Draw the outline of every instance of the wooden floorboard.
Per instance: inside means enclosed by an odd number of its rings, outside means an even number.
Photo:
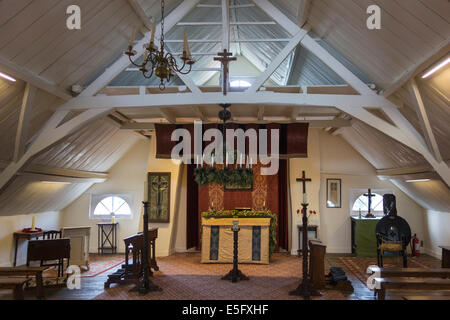
[[[45,294],[47,300],[90,300],[103,293],[104,291],[104,283],[106,280],[108,275],[114,272],[119,266],[94,277],[81,278],[81,290],[70,290],[67,288],[45,288]],[[344,266],[339,259],[339,257],[348,256],[343,254],[326,254],[326,271],[328,271],[330,266],[343,267],[346,272],[348,278],[351,282],[354,288],[354,293],[348,296],[347,299],[352,300],[374,300],[373,292],[368,289],[365,285],[348,270]],[[30,300],[36,300],[36,294],[34,289],[27,289],[25,292],[25,299]],[[7,290],[2,290],[0,293],[0,300],[8,300],[12,298],[12,292]],[[440,260],[434,258],[429,256],[422,256],[418,259],[434,263],[439,264]],[[301,262],[299,257],[299,266]]]

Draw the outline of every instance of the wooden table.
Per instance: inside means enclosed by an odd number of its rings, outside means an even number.
[[[98,253],[103,254],[105,250],[110,250],[113,254],[117,253],[117,227],[118,223],[106,222],[97,223],[98,229]],[[109,242],[109,247],[108,245]]]
[[[442,250],[442,268],[450,268],[450,246],[440,246],[440,247]]]
[[[0,276],[9,276],[7,277],[16,276],[34,276],[36,280],[36,284],[37,296],[39,300],[44,298],[43,272],[47,267],[17,267],[13,268],[5,267],[0,267]]]
[[[35,232],[31,232],[33,233],[19,231],[18,232],[14,232],[13,236],[14,236],[15,249],[14,254],[14,259],[13,266],[16,267],[17,259],[17,255],[18,245],[19,239],[31,240],[32,239],[37,239],[43,236],[43,235],[45,231]]]

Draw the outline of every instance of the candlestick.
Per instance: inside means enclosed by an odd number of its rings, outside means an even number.
[[[148,182],[145,182],[144,185],[144,195],[143,200],[144,202],[148,202]]]
[[[131,33],[129,47],[133,48],[131,47],[133,47],[134,39],[135,39],[136,27],[133,27]]]
[[[35,226],[36,216],[33,216],[32,219],[32,225],[31,230],[34,231],[36,230]]]
[[[307,193],[303,193],[303,204],[307,204],[308,202],[307,197]]]

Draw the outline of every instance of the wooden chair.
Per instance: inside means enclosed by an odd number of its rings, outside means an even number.
[[[392,238],[380,233],[376,233],[377,243],[377,261],[379,267],[383,267],[383,257],[385,252],[395,252],[400,253],[403,259],[403,267],[407,269],[407,254],[406,250],[408,243],[406,243],[404,235],[402,235],[400,240],[390,239]]]
[[[62,231],[60,230],[48,230],[50,231],[46,231],[43,233],[42,240],[47,240],[60,239],[62,234]]]
[[[50,240],[32,240],[28,242],[27,263],[27,267],[29,267],[31,261],[40,261],[42,266],[48,267],[53,266],[58,266],[58,277],[63,276],[64,272],[64,259],[67,259],[67,265],[69,265],[70,255],[70,239],[52,239]],[[47,261],[55,261],[52,263],[42,263]]]

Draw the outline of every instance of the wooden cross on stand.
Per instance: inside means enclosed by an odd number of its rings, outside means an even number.
[[[234,61],[238,60],[237,59],[236,57],[232,57],[232,53],[230,52],[226,49],[225,48],[223,52],[219,52],[218,55],[220,57],[214,57],[214,61],[219,61],[222,63],[223,69],[223,77],[222,75],[223,81],[223,94],[225,95],[227,94],[228,86],[228,78],[229,70],[228,66],[229,62]]]
[[[368,197],[368,212],[365,218],[374,218],[375,216],[371,213],[372,197],[374,197],[377,195],[373,194],[372,195],[371,189],[368,189],[368,193],[365,193],[364,196]]]
[[[305,171],[302,171],[302,178],[297,178],[296,181],[298,182],[302,182],[303,190],[303,195],[307,194],[306,193],[306,182],[310,182],[313,180],[305,177]],[[303,196],[303,203],[307,204],[306,197],[307,196]]]
[[[306,178],[305,171],[302,171],[302,178],[295,179],[298,182],[302,182],[303,189],[302,210],[302,275],[302,281],[300,285],[294,290],[289,293],[291,295],[302,296],[305,300],[309,300],[311,296],[319,296],[321,295],[318,291],[314,289],[310,281],[308,271],[308,224],[307,211],[308,205],[306,189],[306,182],[311,182],[313,179]]]

